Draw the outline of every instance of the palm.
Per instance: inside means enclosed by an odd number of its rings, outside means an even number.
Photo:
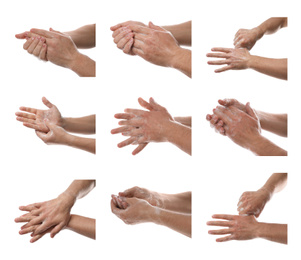
[[[47,119],[48,119],[50,123],[60,126],[61,115],[59,111],[56,107],[57,106],[53,106],[53,107],[47,110],[37,110],[35,123],[40,127],[41,131],[46,132],[50,131],[49,130],[47,126],[45,125],[44,120]]]

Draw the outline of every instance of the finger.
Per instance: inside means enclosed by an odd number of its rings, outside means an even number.
[[[37,38],[35,38],[28,48],[27,51],[28,53],[33,54],[34,49],[35,49],[39,42],[39,39]]]
[[[112,213],[119,217],[120,213],[121,210],[119,209],[113,201],[112,199],[111,202],[111,209]]]
[[[129,131],[126,131],[121,134],[124,136],[136,136],[134,137],[140,136],[144,134],[144,130],[140,128],[133,128]]]
[[[26,50],[27,50],[34,40],[34,38],[32,37],[28,39],[23,45],[23,49]]]
[[[237,45],[240,40],[241,40],[243,36],[241,35],[237,36],[234,40],[234,43],[233,43],[235,47]]]
[[[46,30],[33,28],[33,29],[30,30],[30,32],[37,34],[41,36],[43,36],[47,38],[53,38],[53,34],[54,36],[53,32],[50,32]]]
[[[234,220],[232,219],[234,219],[234,215],[222,214],[214,214],[212,217],[212,218],[217,219]]]
[[[53,228],[50,234],[50,237],[53,238],[63,229],[65,225],[62,223],[58,225]]]
[[[124,29],[126,30],[122,30],[119,34],[115,36],[114,41],[115,45],[116,43],[118,48],[124,48],[123,47],[127,41],[131,38],[133,38],[134,34],[130,29]],[[125,39],[126,37],[126,42],[120,43],[120,45],[122,45],[122,47],[120,46],[118,46],[118,43]]]
[[[145,56],[143,51],[139,48],[138,49],[135,45],[137,41],[135,41],[133,47],[132,46],[132,51],[134,55],[137,55],[143,58]]]
[[[233,114],[227,109],[222,107],[219,107],[219,106],[215,109],[214,110],[214,114],[220,119],[227,124],[230,124],[232,121]]]
[[[31,233],[39,226],[37,225],[33,225],[35,226],[31,226],[27,228],[25,228],[19,231],[19,234],[22,235],[29,233]]]
[[[257,120],[257,116],[255,111],[251,108],[250,103],[249,101],[246,105],[246,110],[247,114],[251,116],[253,118]]]
[[[216,226],[231,227],[232,225],[232,223],[228,221],[209,221],[208,220],[207,225],[212,226]]]
[[[47,56],[47,45],[44,43],[41,50],[39,57],[40,59],[44,61],[48,61]]]
[[[22,211],[32,211],[32,210],[40,208],[42,204],[42,202],[38,202],[40,203],[35,203],[24,206],[20,206],[19,209]]]
[[[45,132],[41,130],[45,130],[43,129],[41,129],[39,125],[38,127],[38,125],[34,123],[35,124],[24,122],[23,121],[23,126],[25,126],[25,127],[33,129],[37,131],[40,131]]]
[[[17,117],[16,120],[24,123],[35,124],[35,119],[30,119],[23,117]]]
[[[110,30],[115,31],[118,29],[121,29],[119,28],[123,27],[123,23],[120,23],[116,25],[110,27]]]
[[[32,108],[28,107],[23,107],[23,106],[19,108],[22,112],[23,111],[30,113],[35,114],[37,113],[37,109]]]
[[[18,119],[16,120],[21,121],[22,117],[23,118],[34,120],[36,119],[36,116],[33,114],[26,113],[20,112],[16,112],[15,115],[16,115]]]
[[[146,147],[148,143],[144,143],[146,144],[139,144],[137,148],[132,152],[132,155],[135,155],[139,153]]]
[[[64,35],[62,32],[52,29],[54,28],[49,28],[49,31],[52,32],[59,34]]]
[[[214,61],[208,61],[207,63],[210,65],[223,65],[228,64],[231,62],[228,60],[218,60]]]
[[[150,21],[149,23],[149,27],[152,29],[165,32],[166,30],[163,28],[159,26],[155,25]]]
[[[127,120],[123,120],[118,122],[119,125],[126,125],[134,127],[139,127],[141,126],[143,122],[142,123],[141,118],[132,118],[134,119]]]
[[[228,53],[232,51],[234,49],[232,48],[227,48],[219,47],[215,47],[210,50],[212,51],[223,52]]]
[[[44,43],[45,41],[44,37],[43,39],[42,37],[38,42],[38,43],[32,53],[34,56],[39,57],[41,51]]]
[[[30,243],[33,243],[37,241],[43,237],[44,235],[48,233],[48,230],[44,232],[44,233],[36,235],[31,234],[32,238],[30,241]]]
[[[135,193],[139,188],[135,186],[136,187],[133,187],[122,192],[119,192],[119,196],[125,197],[129,197],[129,198],[134,196]]]
[[[123,52],[126,54],[130,54],[132,46],[133,46],[134,40],[135,39],[131,38],[130,39],[125,45],[123,49]]]
[[[137,33],[134,34],[134,39],[141,42],[142,43],[144,43],[146,40],[147,38],[148,40],[149,36],[143,34]]]
[[[217,115],[213,115],[210,121],[211,126],[214,127],[217,122],[219,119]]]
[[[36,216],[34,216],[29,213],[27,214],[25,214],[17,218],[16,217],[14,221],[17,223],[31,222],[30,221]]]
[[[149,104],[151,103],[149,103],[140,97],[138,99],[138,103],[144,108],[149,110],[150,111],[154,110],[152,106]]]
[[[14,36],[18,39],[26,39],[26,38],[31,36],[27,35],[30,33],[27,31],[19,34],[17,34]]]
[[[126,126],[117,128],[111,130],[111,134],[116,134],[130,131],[132,127],[128,126]]]
[[[212,58],[224,58],[226,59],[230,57],[230,55],[225,53],[209,53],[205,56]]]
[[[220,230],[210,230],[209,229],[208,234],[215,235],[219,235],[230,234],[232,233],[232,229],[222,229]]]
[[[225,99],[221,100],[222,99],[218,100],[218,103],[223,106],[227,106],[225,107],[229,106],[234,105],[236,100],[234,99]]]
[[[212,115],[208,114],[206,116],[206,120],[209,121],[212,119]]]
[[[52,222],[48,222],[47,220],[43,222],[42,223],[36,230],[35,230],[33,234],[34,236],[39,234],[43,234],[42,233],[50,228],[51,228],[56,225]]]
[[[144,34],[147,35],[151,33],[152,31],[153,30],[147,27],[134,24],[130,25],[128,25],[128,29],[129,27],[133,32],[138,33]]]
[[[133,143],[136,139],[136,137],[131,137],[122,142],[118,144],[118,147],[121,148]]]
[[[125,113],[118,113],[113,116],[117,119],[124,119],[128,120],[134,118],[135,116],[131,114]]]
[[[143,110],[137,109],[125,109],[126,114],[127,113],[134,114],[136,116],[140,116],[144,117],[147,113],[148,112]]]
[[[216,242],[224,242],[229,241],[234,239],[234,236],[232,235],[228,235],[230,236],[226,236],[221,238],[216,239]]]
[[[44,98],[43,96],[42,101],[44,104],[45,105],[49,108],[52,108],[53,106],[53,105],[45,96]]]
[[[234,67],[231,65],[227,65],[229,66],[225,66],[219,69],[216,69],[215,72],[218,73],[223,72],[229,70],[230,70]]]

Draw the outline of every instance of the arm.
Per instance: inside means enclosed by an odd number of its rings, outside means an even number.
[[[191,46],[191,39],[192,31],[191,26],[192,28],[192,22],[190,21],[187,22],[175,25],[166,26],[162,26],[162,28],[172,33],[172,34],[181,46],[182,45]]]
[[[83,197],[92,190],[95,186],[95,180],[74,180],[68,188],[61,194],[55,199],[48,201],[40,203],[36,203],[25,206],[21,206],[19,210],[30,212],[14,220],[18,223],[25,222],[29,222],[24,225],[21,228],[20,234],[25,234],[33,232],[33,236],[37,236],[38,237],[31,242],[33,242],[40,238],[43,233],[50,229],[51,229],[50,235],[52,238],[62,230],[68,223],[70,219],[70,212],[77,199],[79,199]],[[40,225],[37,227],[35,226]]]
[[[67,226],[66,225],[66,229],[68,229],[79,234],[90,238],[95,239],[96,235],[95,234],[95,223],[96,223],[95,219],[93,219],[77,215],[74,215],[72,214],[69,222]]]
[[[37,136],[45,143],[48,144],[55,144],[66,145],[71,147],[80,149],[85,151],[90,152],[95,154],[96,150],[95,139],[93,138],[85,138],[72,135],[68,133],[61,127],[55,125],[51,123],[47,120],[45,120],[45,123],[49,130],[49,132],[45,133],[38,131],[36,131]]]
[[[244,192],[240,198],[238,203],[238,207],[237,209],[240,215],[248,214],[249,215],[254,215],[257,217],[259,217],[264,208],[266,204],[272,197],[274,193],[278,192],[283,189],[286,184],[287,180],[287,173],[274,173],[260,189],[256,191],[252,191]]]
[[[127,224],[134,224],[150,222],[168,227],[182,234],[191,237],[191,214],[184,214],[170,211],[166,210],[150,205],[147,201],[135,198],[124,198],[123,203],[125,202],[127,205],[125,209],[120,209],[117,204],[115,199],[112,198],[111,203],[111,208],[113,213]]]
[[[285,17],[278,17],[276,18],[271,18],[267,20],[261,24],[259,26],[249,30],[250,29],[241,29],[236,33],[234,41],[235,48],[246,48],[250,51],[257,41],[263,37],[263,35],[268,34],[272,34],[279,30],[279,29],[287,26],[287,18]]]
[[[267,58],[251,55],[247,49],[242,48],[236,49],[227,48],[223,48],[217,47],[219,48],[214,48],[210,49],[215,53],[208,53],[206,57],[221,58],[220,60],[208,61],[208,65],[227,65],[223,67],[215,70],[216,73],[223,72],[229,70],[238,70],[249,69],[249,68],[264,74],[281,79],[287,80],[287,59],[277,59]]]
[[[186,125],[184,126],[192,127],[192,117],[174,117],[174,120],[181,124]]]
[[[212,226],[216,226],[229,227],[218,230],[211,230],[207,233],[214,235],[228,235],[221,238],[219,238],[215,241],[219,242],[223,242],[233,240],[250,240],[256,238],[261,238],[280,243],[287,244],[287,224],[275,224],[263,223],[257,222],[254,216],[242,216],[221,214],[217,214],[212,216],[212,218],[225,220],[227,221],[211,221],[207,222],[207,225]]]
[[[63,33],[70,36],[77,47],[78,48],[91,48],[95,47],[96,28],[96,24],[92,24],[90,25],[86,25],[79,28],[75,30]]]
[[[66,117],[62,118],[62,126],[66,131],[75,133],[86,134],[95,134],[95,126],[96,116],[94,115],[90,115],[88,116],[77,118],[68,118]]]
[[[265,130],[284,137],[287,137],[287,114],[273,114],[256,110],[256,114],[257,114],[260,121],[261,127]]]
[[[146,200],[149,203],[153,206],[155,206],[166,210],[179,212],[180,213],[187,213],[191,214],[191,192],[186,192],[175,194],[167,194],[151,191],[147,189],[138,187],[137,186],[132,188],[131,188],[119,193],[119,196],[129,198],[133,198],[133,197]]]

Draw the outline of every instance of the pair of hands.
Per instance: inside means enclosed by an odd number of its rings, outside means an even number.
[[[167,141],[167,130],[170,123],[174,121],[173,117],[169,113],[166,108],[160,105],[152,98],[149,99],[149,103],[141,98],[137,99],[142,108],[149,110],[131,109],[125,109],[125,113],[121,113],[115,114],[115,118],[120,119],[119,124],[121,127],[112,130],[111,133],[114,134],[120,133],[125,136],[129,136],[129,138],[122,142],[118,144],[118,148],[124,147],[131,144],[136,144],[139,146],[133,151],[133,155],[137,154],[143,150],[149,142],[163,142]]]
[[[127,22],[121,23],[111,27],[111,29],[113,32],[112,37],[114,38],[114,42],[119,49],[123,50],[124,53],[132,55],[137,55],[141,57],[147,61],[156,65],[167,67],[174,67],[175,58],[181,48],[178,43],[174,36],[169,32],[163,28],[155,25],[151,22],[149,22],[148,26],[140,22],[129,21]]]
[[[227,65],[215,70],[216,74],[217,73],[229,70],[239,70],[246,69],[250,67],[250,60],[251,56],[249,52],[253,47],[257,41],[260,37],[259,30],[257,27],[252,29],[241,29],[236,32],[234,39],[234,44],[235,48],[222,48],[220,47],[216,48],[212,48],[213,53],[208,53],[206,57],[219,58],[221,59],[213,61],[208,61],[208,65]]]
[[[218,106],[213,110],[213,114],[209,114],[205,117],[210,123],[213,128],[218,132],[229,137],[232,141],[241,146],[247,149],[250,149],[250,145],[254,144],[261,135],[261,128],[260,121],[254,109],[250,108],[250,102],[245,105],[234,99],[225,99],[223,100],[218,100],[218,103],[222,106]]]
[[[111,205],[112,214],[113,213],[127,224],[136,224],[148,222],[152,222],[154,214],[158,213],[163,206],[163,201],[159,193],[147,190],[147,189],[136,187],[127,190],[123,192],[120,192],[118,196],[112,194]]]
[[[21,206],[19,209],[22,211],[26,211],[27,213],[15,219],[15,223],[26,223],[21,228],[20,232],[18,233],[22,235],[26,234],[31,233],[31,238],[30,242],[33,243],[42,238],[45,234],[50,233],[51,238],[52,238],[68,225],[71,217],[70,213],[71,209],[74,204],[74,198],[67,194],[63,193],[57,198],[49,201],[38,203],[31,204],[26,206]]]
[[[75,65],[76,60],[78,59],[79,53],[76,46],[69,35],[51,29],[48,31],[40,29],[32,29],[29,31],[14,35],[18,39],[25,39],[26,41],[23,46],[24,50],[33,55],[44,61],[50,61],[56,65],[72,69]]]
[[[47,144],[64,144],[66,141],[66,137],[68,134],[64,129],[64,119],[61,114],[57,107],[44,97],[43,96],[42,101],[48,108],[47,110],[43,110],[27,107],[22,107],[18,108],[23,112],[16,112],[17,120],[24,123],[22,124],[29,128],[34,129],[37,135],[41,140]]]
[[[215,230],[211,230],[207,233],[214,235],[227,235],[227,236],[219,238],[215,241],[219,242],[223,242],[231,240],[249,240],[258,237],[259,226],[257,220],[256,220],[260,215],[266,204],[270,199],[271,195],[266,189],[262,188],[257,191],[252,191],[244,192],[241,196],[237,205],[238,215],[217,214],[212,216],[212,218],[220,220],[215,221],[211,221],[207,222],[207,225],[212,226],[219,226],[226,227],[225,229]],[[227,221],[220,221],[225,220]]]

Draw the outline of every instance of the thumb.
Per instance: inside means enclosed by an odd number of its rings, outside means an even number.
[[[49,108],[50,108],[54,105],[45,97],[44,98],[43,96],[42,101],[44,104],[45,105]]]
[[[119,192],[119,195],[125,197],[133,197],[134,196],[135,188],[135,187],[128,189],[123,192]]]
[[[59,31],[57,31],[52,28],[50,28],[49,31],[60,34],[64,34]]]
[[[159,26],[154,25],[150,20],[149,24],[149,28],[160,31],[166,31],[166,30]]]
[[[153,107],[146,101],[140,97],[139,96],[138,101],[139,103],[142,107],[151,111],[153,110]]]
[[[161,110],[165,110],[165,108],[160,105],[151,97],[149,100],[150,105],[155,109],[153,110],[158,110],[156,111]]]
[[[18,39],[23,39],[27,38],[28,32],[22,32],[24,33],[17,34],[14,36]]]
[[[232,99],[224,99],[222,100],[218,100],[218,102],[219,104],[227,107],[233,105],[234,105],[234,100]]]
[[[247,114],[254,118],[254,119],[258,120],[257,114],[256,113],[250,106],[250,102],[247,102],[246,106],[246,110]]]

